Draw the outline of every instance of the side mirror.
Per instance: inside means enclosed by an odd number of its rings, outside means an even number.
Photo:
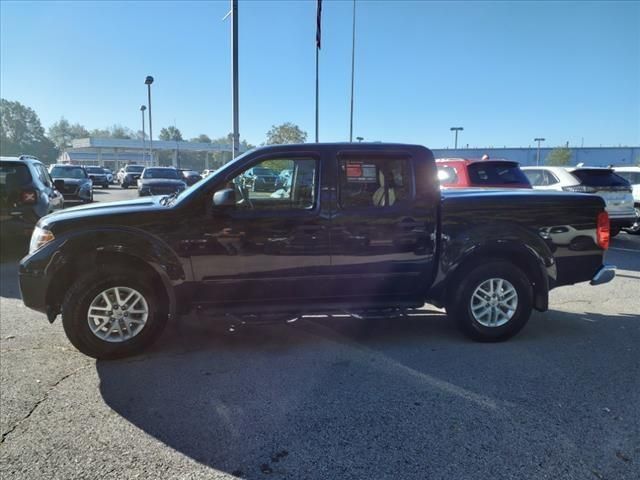
[[[54,179],[54,185],[56,190],[61,191],[63,190],[65,184],[64,180],[60,179],[56,179],[55,181]]]
[[[235,206],[236,202],[235,189],[224,189],[218,191],[214,193],[213,199],[213,203],[214,207],[229,206]]]

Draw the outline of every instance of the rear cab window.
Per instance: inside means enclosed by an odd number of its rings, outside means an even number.
[[[407,158],[376,156],[369,157],[340,155],[338,164],[339,186],[338,202],[341,208],[346,209],[370,207],[375,208],[385,208],[400,204],[411,199],[414,195],[413,188],[413,171],[411,161]]]
[[[520,168],[517,162],[500,162],[483,161],[472,163],[467,166],[468,173],[471,185],[483,186],[502,185],[506,186],[511,185],[530,185],[528,178]]]

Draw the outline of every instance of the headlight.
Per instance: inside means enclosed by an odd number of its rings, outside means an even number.
[[[34,252],[55,239],[55,238],[52,232],[46,229],[36,226],[32,234],[30,242],[29,254],[35,253]]]

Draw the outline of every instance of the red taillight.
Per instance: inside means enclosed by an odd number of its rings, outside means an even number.
[[[597,229],[596,233],[598,246],[599,245],[602,249],[606,250],[609,248],[610,238],[610,225],[608,213],[605,211],[598,213],[597,222]]]
[[[21,193],[21,198],[20,196],[21,203],[31,205],[36,203],[37,201],[37,192],[32,190],[26,190]]]

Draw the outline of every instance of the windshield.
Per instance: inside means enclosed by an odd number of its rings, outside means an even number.
[[[275,175],[275,174],[272,170],[265,168],[253,168],[252,170],[253,174],[257,175],[270,176]]]
[[[144,170],[144,166],[130,165],[125,168],[127,173],[140,173]]]
[[[85,170],[90,174],[104,174],[105,172],[104,170],[98,167],[85,167]]]
[[[519,167],[517,163],[507,162],[496,162],[485,161],[469,164],[467,168],[470,180],[473,185],[482,186],[513,185],[530,185],[529,180]]]
[[[143,173],[142,178],[145,179],[179,179],[177,171],[173,169],[163,168],[146,168]]]
[[[50,175],[54,178],[61,178],[80,179],[87,178],[86,172],[83,168],[77,167],[54,166],[50,172]]]

